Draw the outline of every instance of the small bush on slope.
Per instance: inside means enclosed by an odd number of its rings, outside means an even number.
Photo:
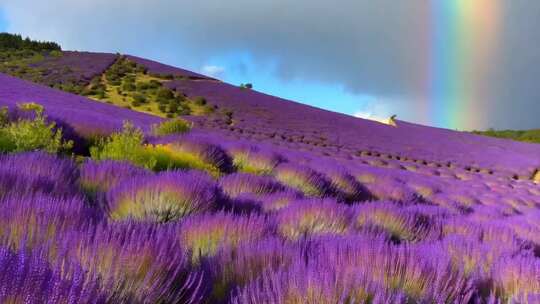
[[[198,155],[191,153],[181,153],[181,151],[173,150],[167,145],[144,145],[144,133],[127,121],[122,131],[113,134],[109,137],[101,140],[98,144],[90,149],[91,157],[95,160],[108,160],[127,161],[137,166],[156,171],[163,171],[171,169],[196,169],[205,171],[217,177],[220,173],[220,169],[202,159]]]
[[[102,140],[95,146],[90,149],[91,157],[96,160],[105,160],[107,159],[120,161],[125,160],[137,165],[151,170],[155,168],[157,161],[155,157],[148,153],[143,145],[144,135],[142,131],[134,126],[129,122],[125,122],[122,131],[114,134],[107,138]]]
[[[64,141],[62,129],[57,127],[56,122],[49,122],[42,106],[34,103],[26,103],[19,105],[19,110],[30,113],[33,119],[21,118],[13,122],[9,122],[7,118],[7,111],[3,110],[0,116],[0,123],[2,123],[0,131],[0,152],[19,152],[41,150],[51,153],[56,153],[69,150],[73,147],[73,141]]]
[[[186,120],[179,118],[175,118],[177,119],[168,120],[161,123],[153,126],[153,133],[157,136],[161,136],[175,134],[180,134],[188,132],[191,128],[191,124]]]

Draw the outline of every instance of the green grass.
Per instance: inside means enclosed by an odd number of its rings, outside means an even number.
[[[120,57],[101,77],[93,81],[85,90],[85,95],[92,99],[141,112],[168,118],[173,118],[182,115],[207,115],[213,112],[213,107],[205,103],[187,98],[181,94],[162,85],[170,79],[157,75],[151,75],[145,72],[145,68],[131,61],[124,57]]]
[[[510,139],[512,140],[532,143],[540,143],[540,129],[524,130],[496,130],[490,129],[486,131],[473,131],[472,133],[486,136],[499,138]]]

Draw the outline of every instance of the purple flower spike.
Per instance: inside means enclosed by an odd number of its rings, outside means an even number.
[[[254,241],[262,238],[270,234],[273,229],[266,221],[263,217],[252,215],[235,215],[221,212],[213,215],[205,215],[190,217],[183,221],[180,228],[181,243],[192,252],[194,261],[196,261],[202,256],[210,256],[215,254],[220,247],[230,247],[234,248],[244,242]]]
[[[126,162],[121,162],[106,160],[101,162],[87,161],[81,167],[80,180],[80,184],[85,191],[90,194],[95,194],[99,192],[104,193],[117,186],[121,182],[129,178],[146,175],[150,173],[140,167],[136,167]]]
[[[0,209],[0,235],[4,242],[15,247],[23,246],[34,247],[51,242],[56,243],[62,234],[72,231],[81,231],[100,221],[102,217],[101,212],[95,208],[90,207],[80,198],[73,197],[69,198],[58,198],[41,194],[19,197],[17,196],[9,197],[0,202],[2,206]]]
[[[108,292],[102,291],[98,281],[70,262],[62,263],[61,267],[51,268],[46,259],[46,254],[41,250],[32,251],[24,250],[13,252],[4,247],[0,247],[0,289],[0,303],[23,303],[36,304],[45,303],[49,304],[58,303],[92,303],[96,304],[107,303]]]
[[[109,303],[200,303],[206,291],[203,273],[192,268],[187,254],[175,239],[175,233],[173,227],[160,227],[150,224],[143,224],[132,222],[127,222],[109,226],[102,225],[98,226],[93,234],[69,238],[64,242],[65,250],[71,259],[78,261],[82,267],[90,273],[100,278],[105,288],[110,292]]]
[[[499,260],[498,264],[494,266],[494,277],[495,293],[501,300],[505,301],[518,300],[516,299],[540,294],[540,259],[536,257],[522,256],[523,257],[510,257]]]
[[[423,213],[418,210],[408,210],[400,209],[399,205],[389,202],[373,202],[357,206],[356,225],[360,230],[381,230],[387,233],[393,240],[400,241],[415,242],[428,239],[431,240],[438,239],[441,234],[441,229],[436,223],[433,217]]]
[[[35,193],[48,193],[60,196],[71,195],[75,194],[77,189],[76,184],[78,177],[78,169],[71,160],[59,158],[49,154],[41,152],[32,152],[12,155],[4,155],[0,156],[0,196],[4,196],[12,193],[20,196],[29,195]]]

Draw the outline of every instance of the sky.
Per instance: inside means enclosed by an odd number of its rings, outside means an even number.
[[[500,129],[512,128],[519,129],[540,128],[540,40],[534,39],[540,26],[540,1],[524,0],[404,0],[341,0],[331,1],[309,0],[228,0],[85,0],[0,0],[0,29],[37,39],[58,41],[64,49],[127,53],[152,59],[206,74],[234,84],[252,83],[256,90],[335,111],[367,118],[383,118],[396,114],[399,119],[440,127],[463,130],[495,128]]]

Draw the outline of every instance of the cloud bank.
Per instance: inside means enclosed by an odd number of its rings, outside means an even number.
[[[277,76],[285,80],[298,79],[343,85],[349,92],[367,94],[387,102],[383,107],[392,109],[402,118],[431,124],[430,118],[425,109],[431,102],[426,95],[425,86],[429,44],[430,13],[425,0],[398,1],[392,0],[349,0],[333,1],[305,0],[290,1],[282,0],[232,0],[228,1],[216,0],[159,0],[155,1],[131,0],[93,0],[89,1],[55,0],[42,1],[26,0],[0,0],[10,26],[9,30],[41,39],[57,40],[67,49],[123,52],[150,57],[199,71],[208,59],[226,52],[249,52],[260,64],[275,63]],[[499,50],[487,79],[486,100],[466,102],[478,102],[487,120],[478,125],[473,121],[461,128],[529,128],[540,127],[540,40],[534,38],[540,23],[540,1],[516,1],[492,0],[501,6],[503,24],[498,34]]]

